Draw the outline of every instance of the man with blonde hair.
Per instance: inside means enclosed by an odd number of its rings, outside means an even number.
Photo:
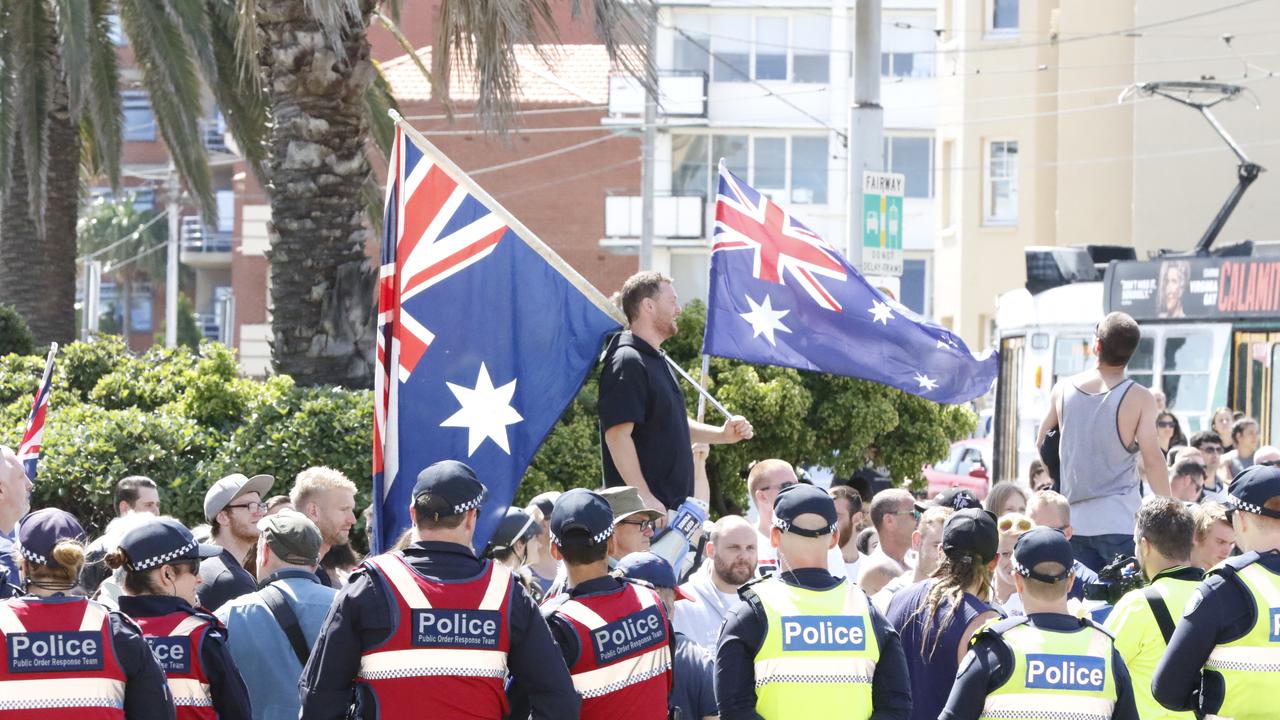
[[[1195,520],[1195,531],[1191,556],[1191,565],[1206,571],[1214,567],[1231,556],[1235,543],[1235,531],[1223,505],[1216,502],[1205,502],[1192,509]]]
[[[1071,525],[1071,507],[1066,497],[1052,490],[1041,490],[1033,494],[1028,503],[1027,514],[1036,525],[1058,529],[1069,541],[1073,534],[1073,529]],[[1084,600],[1084,586],[1098,581],[1097,574],[1077,559],[1073,559],[1073,569],[1074,580],[1068,594],[1069,599]]]
[[[357,489],[354,483],[338,470],[322,466],[315,466],[306,469],[297,474],[294,485],[290,492],[290,500],[296,511],[302,513],[321,530],[322,542],[319,557],[323,558],[332,547],[349,543],[351,530],[357,520],[354,512]],[[317,574],[322,584],[328,587],[335,587],[335,581],[323,567],[317,567]]]
[[[747,481],[749,493],[757,512],[756,522],[758,557],[758,574],[762,576],[775,572],[779,565],[776,550],[770,545],[769,540],[774,521],[773,508],[774,501],[782,489],[798,484],[798,479],[793,466],[785,460],[772,458],[758,461],[750,470]],[[843,557],[838,546],[828,552],[828,570],[834,577],[845,577],[846,573]]]

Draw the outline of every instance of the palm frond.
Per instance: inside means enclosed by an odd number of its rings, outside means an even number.
[[[30,214],[39,232],[43,233],[43,218],[47,187],[48,146],[47,141],[47,114],[51,104],[51,85],[53,78],[54,49],[56,34],[52,17],[44,0],[18,0],[11,4],[8,19],[12,25],[11,39],[13,46],[8,57],[14,79],[14,94],[4,99],[17,107],[14,119],[18,151],[22,153],[28,181],[27,194]],[[10,192],[22,191],[22,188],[9,188]]]
[[[224,27],[234,28],[234,48],[236,57],[242,60],[238,71],[246,77],[258,78],[257,56],[261,48],[261,41],[258,34],[257,13],[257,0],[210,0],[218,6],[230,4],[230,8],[223,7],[214,16],[216,23],[219,17],[228,18],[221,21]]]
[[[237,24],[245,20],[236,7],[237,0],[210,0],[208,4],[209,14],[209,39],[214,57],[213,68],[205,70],[205,79],[212,91],[240,151],[261,183],[265,185],[267,176],[265,171],[267,124],[266,98],[256,66],[256,58],[243,56],[246,49],[240,39],[241,27]],[[253,68],[252,72],[246,72],[243,68]]]
[[[384,165],[389,156],[394,137],[395,125],[387,111],[391,109],[398,109],[398,105],[392,93],[392,89],[382,72],[379,64],[373,61],[374,79],[365,90],[364,98],[371,135],[382,154]],[[371,157],[371,166],[376,164]],[[370,216],[380,216],[380,212]]]
[[[382,13],[375,13],[374,17],[389,32],[426,79],[431,82],[431,72],[422,61],[416,49],[403,33],[395,20]]]
[[[111,39],[111,26],[109,18],[113,6],[110,0],[91,0],[90,4],[91,30],[88,40],[90,59],[86,69],[87,79],[85,102],[87,123],[96,161],[94,165],[108,180],[113,189],[120,189],[123,114],[119,83],[116,49]]]
[[[360,23],[362,31],[364,20],[360,0],[303,0],[308,16],[317,22],[322,33],[338,58],[345,58],[344,37],[354,29],[356,23]]]
[[[73,117],[79,115],[85,101],[85,79],[88,74],[91,60],[92,8],[91,4],[80,0],[56,0],[56,22],[59,38],[59,51],[66,76],[70,110]]]
[[[626,73],[638,79],[646,91],[657,89],[657,80],[654,59],[648,57],[648,35],[653,24],[657,23],[657,9],[651,0],[593,0],[594,27],[597,37],[603,41],[611,60]],[[575,20],[581,16],[581,0],[574,0],[572,13]]]
[[[121,0],[119,4],[120,18],[129,37],[144,85],[148,90],[155,117],[177,171],[197,201],[206,220],[211,223],[216,221],[217,213],[207,155],[200,136],[199,122],[203,114],[200,93],[200,86],[190,51],[180,27],[161,5],[148,0]]]
[[[214,53],[210,39],[210,20],[203,3],[186,0],[168,0],[169,17],[175,20],[190,48],[200,69],[207,79],[217,75]]]

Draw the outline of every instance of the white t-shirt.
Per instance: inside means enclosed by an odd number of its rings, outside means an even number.
[[[758,563],[757,574],[761,576],[774,573],[777,569],[778,565],[776,549],[771,546],[769,536],[760,534],[757,528],[758,542]],[[849,576],[839,547],[832,547],[828,553],[828,571],[835,577],[853,577],[856,582],[856,575]]]

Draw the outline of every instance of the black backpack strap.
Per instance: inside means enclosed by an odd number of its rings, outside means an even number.
[[[284,594],[279,588],[273,585],[269,585],[261,589],[260,593],[265,603],[288,640],[299,662],[305,667],[309,658],[310,652],[303,634],[297,617]]]
[[[1171,616],[1166,603],[1155,586],[1149,586],[1144,589],[1143,594],[1151,609],[1155,620],[1167,646],[1175,630],[1175,624]]]

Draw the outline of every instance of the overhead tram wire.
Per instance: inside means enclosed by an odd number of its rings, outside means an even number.
[[[168,209],[161,212],[136,229],[114,241],[108,245],[76,258],[76,262],[78,263],[90,260],[104,253],[109,251],[130,240],[135,238],[149,227],[168,215]]]

